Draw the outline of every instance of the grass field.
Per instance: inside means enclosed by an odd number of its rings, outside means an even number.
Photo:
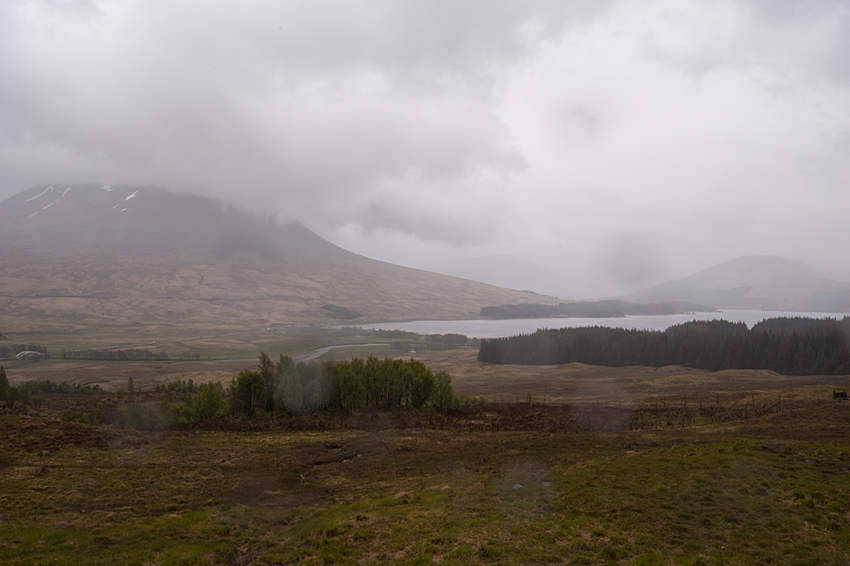
[[[328,356],[412,356],[452,375],[455,392],[487,401],[453,412],[378,411],[214,423],[204,429],[140,432],[57,421],[59,411],[68,406],[94,412],[98,403],[112,410],[121,404],[115,394],[47,396],[30,416],[0,415],[0,563],[7,564],[422,564],[850,564],[850,404],[832,401],[832,390],[847,390],[850,376],[787,377],[764,371],[707,372],[680,367],[492,366],[475,361],[475,349],[409,352],[394,346],[358,346],[330,352]],[[101,385],[110,392],[124,386],[130,374],[142,391],[175,379],[228,381],[233,374],[255,362],[111,362],[51,360],[4,363],[13,385],[32,378]],[[200,338],[167,347],[251,358],[260,349],[272,355],[304,353],[321,345],[371,342],[373,338],[330,337],[328,329],[275,330],[215,337],[216,330],[197,329]],[[141,393],[141,400],[157,401],[155,394]]]
[[[599,368],[580,366],[558,368],[480,367],[466,351],[428,353],[430,367],[454,367],[458,392],[485,396],[491,403],[445,415],[431,412],[395,411],[278,419],[235,430],[202,430],[147,433],[61,422],[45,417],[0,416],[0,562],[7,564],[512,564],[847,564],[850,559],[850,405],[825,400],[829,387],[847,378],[790,378],[747,372],[716,374],[673,368]],[[728,409],[755,398],[756,409],[781,393],[787,400],[784,410],[730,420]],[[586,381],[603,383],[591,397]],[[710,401],[724,407],[711,418]],[[601,396],[616,385],[619,396]]]

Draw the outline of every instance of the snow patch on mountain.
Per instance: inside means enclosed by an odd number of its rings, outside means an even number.
[[[51,185],[46,188],[40,193],[36,195],[25,200],[25,202],[29,202],[44,195],[45,194],[53,191],[53,185]]]
[[[73,186],[66,186],[63,191],[61,186],[50,185],[45,190],[38,194],[25,200],[25,202],[29,202],[48,193],[53,193],[56,191],[62,190],[60,195],[52,201],[48,203],[39,210],[37,210],[28,216],[26,218],[30,218],[34,216],[40,211],[46,210],[61,200],[72,190]]]

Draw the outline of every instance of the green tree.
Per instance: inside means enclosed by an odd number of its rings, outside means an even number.
[[[231,383],[231,402],[233,406],[234,414],[245,414],[250,420],[258,409],[264,406],[266,397],[265,393],[263,376],[259,371],[243,370],[237,376]]]
[[[360,381],[356,368],[362,365],[362,359],[360,364],[353,364],[349,362],[342,362],[338,363],[331,361],[326,365],[326,370],[330,376],[332,388],[331,402],[334,407],[341,408],[346,411],[351,411],[362,407],[366,394],[365,389]]]
[[[296,367],[290,356],[280,355],[278,363],[275,364],[276,388],[274,394],[274,403],[277,408],[293,413],[297,413],[301,411],[303,401],[300,380],[296,374]]]
[[[420,409],[428,402],[435,390],[435,382],[433,373],[421,362],[411,360],[409,365],[410,369],[410,403],[415,409]]]
[[[440,410],[444,410],[452,406],[454,402],[454,397],[453,388],[451,382],[451,376],[444,370],[440,370],[435,375],[435,387],[434,396],[435,402]]]
[[[276,400],[277,406],[291,413],[298,414],[308,406],[305,387],[309,377],[304,373],[309,369],[314,369],[315,364],[308,365],[301,361],[297,365],[287,356],[281,356],[281,361],[277,364],[276,369],[280,377]]]
[[[404,381],[403,376],[406,372],[406,363],[402,360],[397,360],[387,357],[381,363],[379,373],[379,380],[382,390],[383,403],[386,408],[397,406],[401,404],[404,397]]]
[[[331,394],[331,381],[327,364],[333,362],[322,362],[321,365],[314,362],[309,364],[299,362],[296,366],[295,371],[302,389],[303,409],[310,409],[325,408],[330,404]]]
[[[129,376],[127,382],[127,387],[128,399],[132,401],[135,397],[135,388],[134,381],[132,377],[133,376]]]
[[[258,370],[262,377],[264,383],[265,399],[265,411],[271,411],[274,409],[274,395],[277,388],[278,377],[274,366],[269,357],[265,352],[261,352],[259,357]]]
[[[380,371],[380,362],[376,357],[370,354],[363,365],[361,372],[361,380],[366,392],[366,398],[365,402],[367,406],[377,406],[382,404],[382,390],[379,377]]]
[[[298,414],[304,410],[304,393],[301,382],[300,376],[293,372],[288,377],[285,388],[284,403],[285,409],[291,413]]]
[[[5,369],[0,365],[0,400],[6,400],[9,395],[9,382],[6,375]]]
[[[201,390],[194,402],[194,408],[197,414],[199,420],[211,420],[225,413],[225,402],[218,385],[211,382],[206,385],[201,387]]]

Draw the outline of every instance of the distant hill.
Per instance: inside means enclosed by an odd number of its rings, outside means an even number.
[[[642,304],[618,300],[601,300],[603,301],[562,303],[555,305],[527,304],[492,306],[482,308],[480,314],[484,317],[502,319],[565,317],[596,318],[616,318],[631,315],[667,315],[700,312],[714,312],[714,308],[687,302],[679,301],[662,303]]]
[[[511,255],[494,255],[454,261],[435,262],[424,267],[430,271],[512,289],[529,291],[563,299],[577,299],[591,295],[588,291],[573,281],[539,264]]]
[[[685,301],[702,304],[718,308],[736,308],[807,312],[850,312],[850,283],[823,277],[801,263],[774,256],[746,256],[722,263],[679,280],[665,283],[624,296],[625,300],[643,303],[653,303],[669,301]]]
[[[534,295],[381,262],[354,254],[329,243],[297,222],[284,226],[228,208],[213,199],[172,193],[162,189],[129,186],[51,185],[34,187],[0,203],[0,310],[6,316],[60,318],[80,321],[104,319],[227,324],[252,324],[344,321],[348,324],[385,320],[477,318],[481,307],[494,304],[526,302]]]

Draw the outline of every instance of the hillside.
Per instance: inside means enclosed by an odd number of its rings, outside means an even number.
[[[771,256],[747,256],[722,263],[679,280],[665,283],[624,296],[625,300],[645,303],[669,301],[688,301],[720,308],[734,308],[810,312],[850,312],[850,283],[829,279],[818,274],[801,264],[787,259]]]
[[[34,317],[80,321],[139,321],[170,323],[258,324],[331,322],[337,312],[362,314],[346,323],[387,320],[476,318],[482,306],[527,301],[529,294],[386,263],[355,255],[324,240],[297,222],[284,226],[231,209],[212,199],[171,193],[162,189],[125,186],[53,185],[32,188],[0,203],[0,305],[5,316]],[[321,309],[329,304],[339,309]]]
[[[574,299],[590,296],[592,292],[573,281],[539,264],[511,255],[495,255],[454,261],[435,262],[426,266],[428,270],[443,274],[513,289],[530,291],[564,299]]]

